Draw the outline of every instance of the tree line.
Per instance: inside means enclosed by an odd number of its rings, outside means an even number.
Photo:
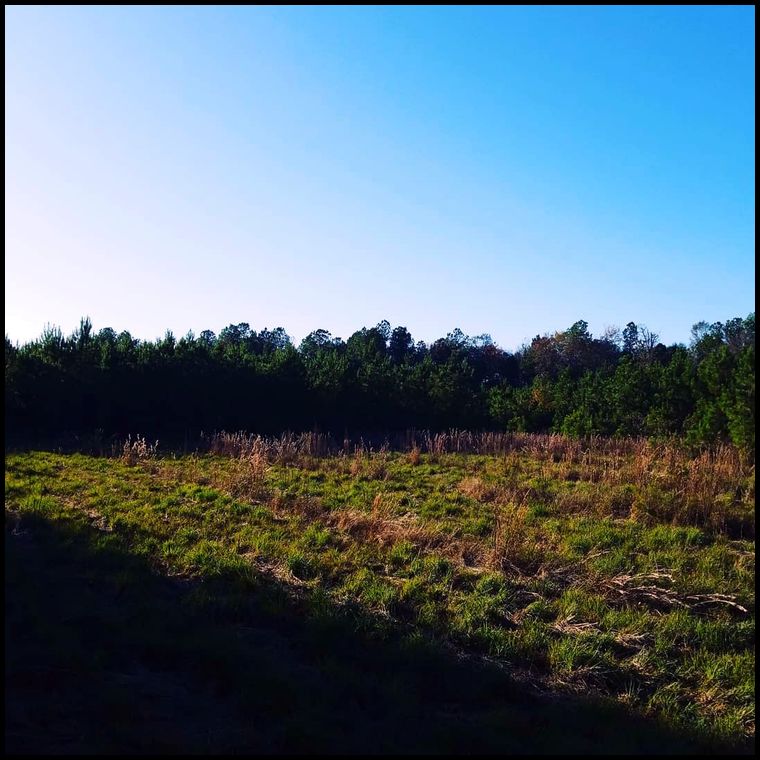
[[[496,345],[489,335],[468,336],[458,329],[429,344],[415,340],[406,328],[383,323],[356,331],[345,341],[322,329],[310,333],[297,347],[282,328],[257,332],[246,323],[227,326],[217,335],[207,330],[178,339],[170,332],[152,342],[107,327],[96,332],[87,317],[69,337],[56,327],[47,327],[38,339],[20,346],[5,337],[5,440],[39,441],[66,434],[122,435],[135,431],[170,439],[223,429],[268,433],[316,429],[341,435],[345,432],[456,428],[592,435],[682,436],[695,445],[724,439],[754,452],[754,314],[724,322],[694,324],[690,344],[663,345],[654,332],[632,322],[594,338],[583,319],[562,331],[537,337],[512,354]]]

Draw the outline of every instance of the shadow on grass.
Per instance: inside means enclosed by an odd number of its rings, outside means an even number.
[[[680,753],[709,749],[607,702],[532,696],[498,667],[461,660],[427,642],[379,626],[360,612],[336,608],[324,597],[298,599],[270,579],[259,577],[244,584],[240,578],[219,577],[202,582],[181,581],[156,574],[145,559],[126,552],[120,538],[73,522],[52,522],[40,517],[26,517],[18,524],[6,515],[6,753],[295,753]]]

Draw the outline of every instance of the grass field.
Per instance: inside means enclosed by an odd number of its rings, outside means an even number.
[[[227,436],[202,455],[158,456],[145,445],[127,447],[119,458],[34,452],[6,455],[6,750],[41,751],[624,752],[750,751],[754,743],[754,466],[727,446],[691,456],[673,444],[574,442],[550,436],[527,438],[511,450],[489,454],[410,450],[316,456],[252,438]]]

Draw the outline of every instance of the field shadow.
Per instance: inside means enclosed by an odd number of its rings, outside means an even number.
[[[506,753],[523,754],[620,753],[690,753],[722,749],[706,747],[655,722],[636,717],[610,702],[563,697],[536,697],[499,666],[463,659],[433,644],[387,627],[381,636],[359,609],[337,608],[324,597],[299,599],[271,578],[258,576],[250,584],[224,575],[196,583],[163,576],[153,570],[146,559],[123,550],[113,536],[73,522],[52,522],[38,516],[16,519],[6,513],[6,666],[5,751],[12,753]]]

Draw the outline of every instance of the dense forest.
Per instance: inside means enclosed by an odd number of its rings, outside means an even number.
[[[47,327],[40,338],[20,347],[5,337],[5,440],[28,443],[68,435],[124,436],[136,432],[172,440],[197,436],[202,431],[242,429],[265,433],[316,429],[341,435],[345,432],[456,428],[613,435],[680,436],[695,444],[727,439],[745,450],[754,451],[755,327],[753,312],[746,319],[694,324],[690,345],[662,345],[654,332],[630,322],[623,330],[611,329],[595,338],[582,320],[553,335],[538,336],[513,354],[498,347],[487,334],[469,338],[458,329],[429,345],[414,341],[406,327],[392,327],[386,322],[357,331],[345,341],[322,329],[311,333],[296,347],[282,328],[257,332],[244,323],[177,339],[169,332],[157,341],[143,341],[105,327],[96,333],[88,318],[68,338],[56,327]]]

